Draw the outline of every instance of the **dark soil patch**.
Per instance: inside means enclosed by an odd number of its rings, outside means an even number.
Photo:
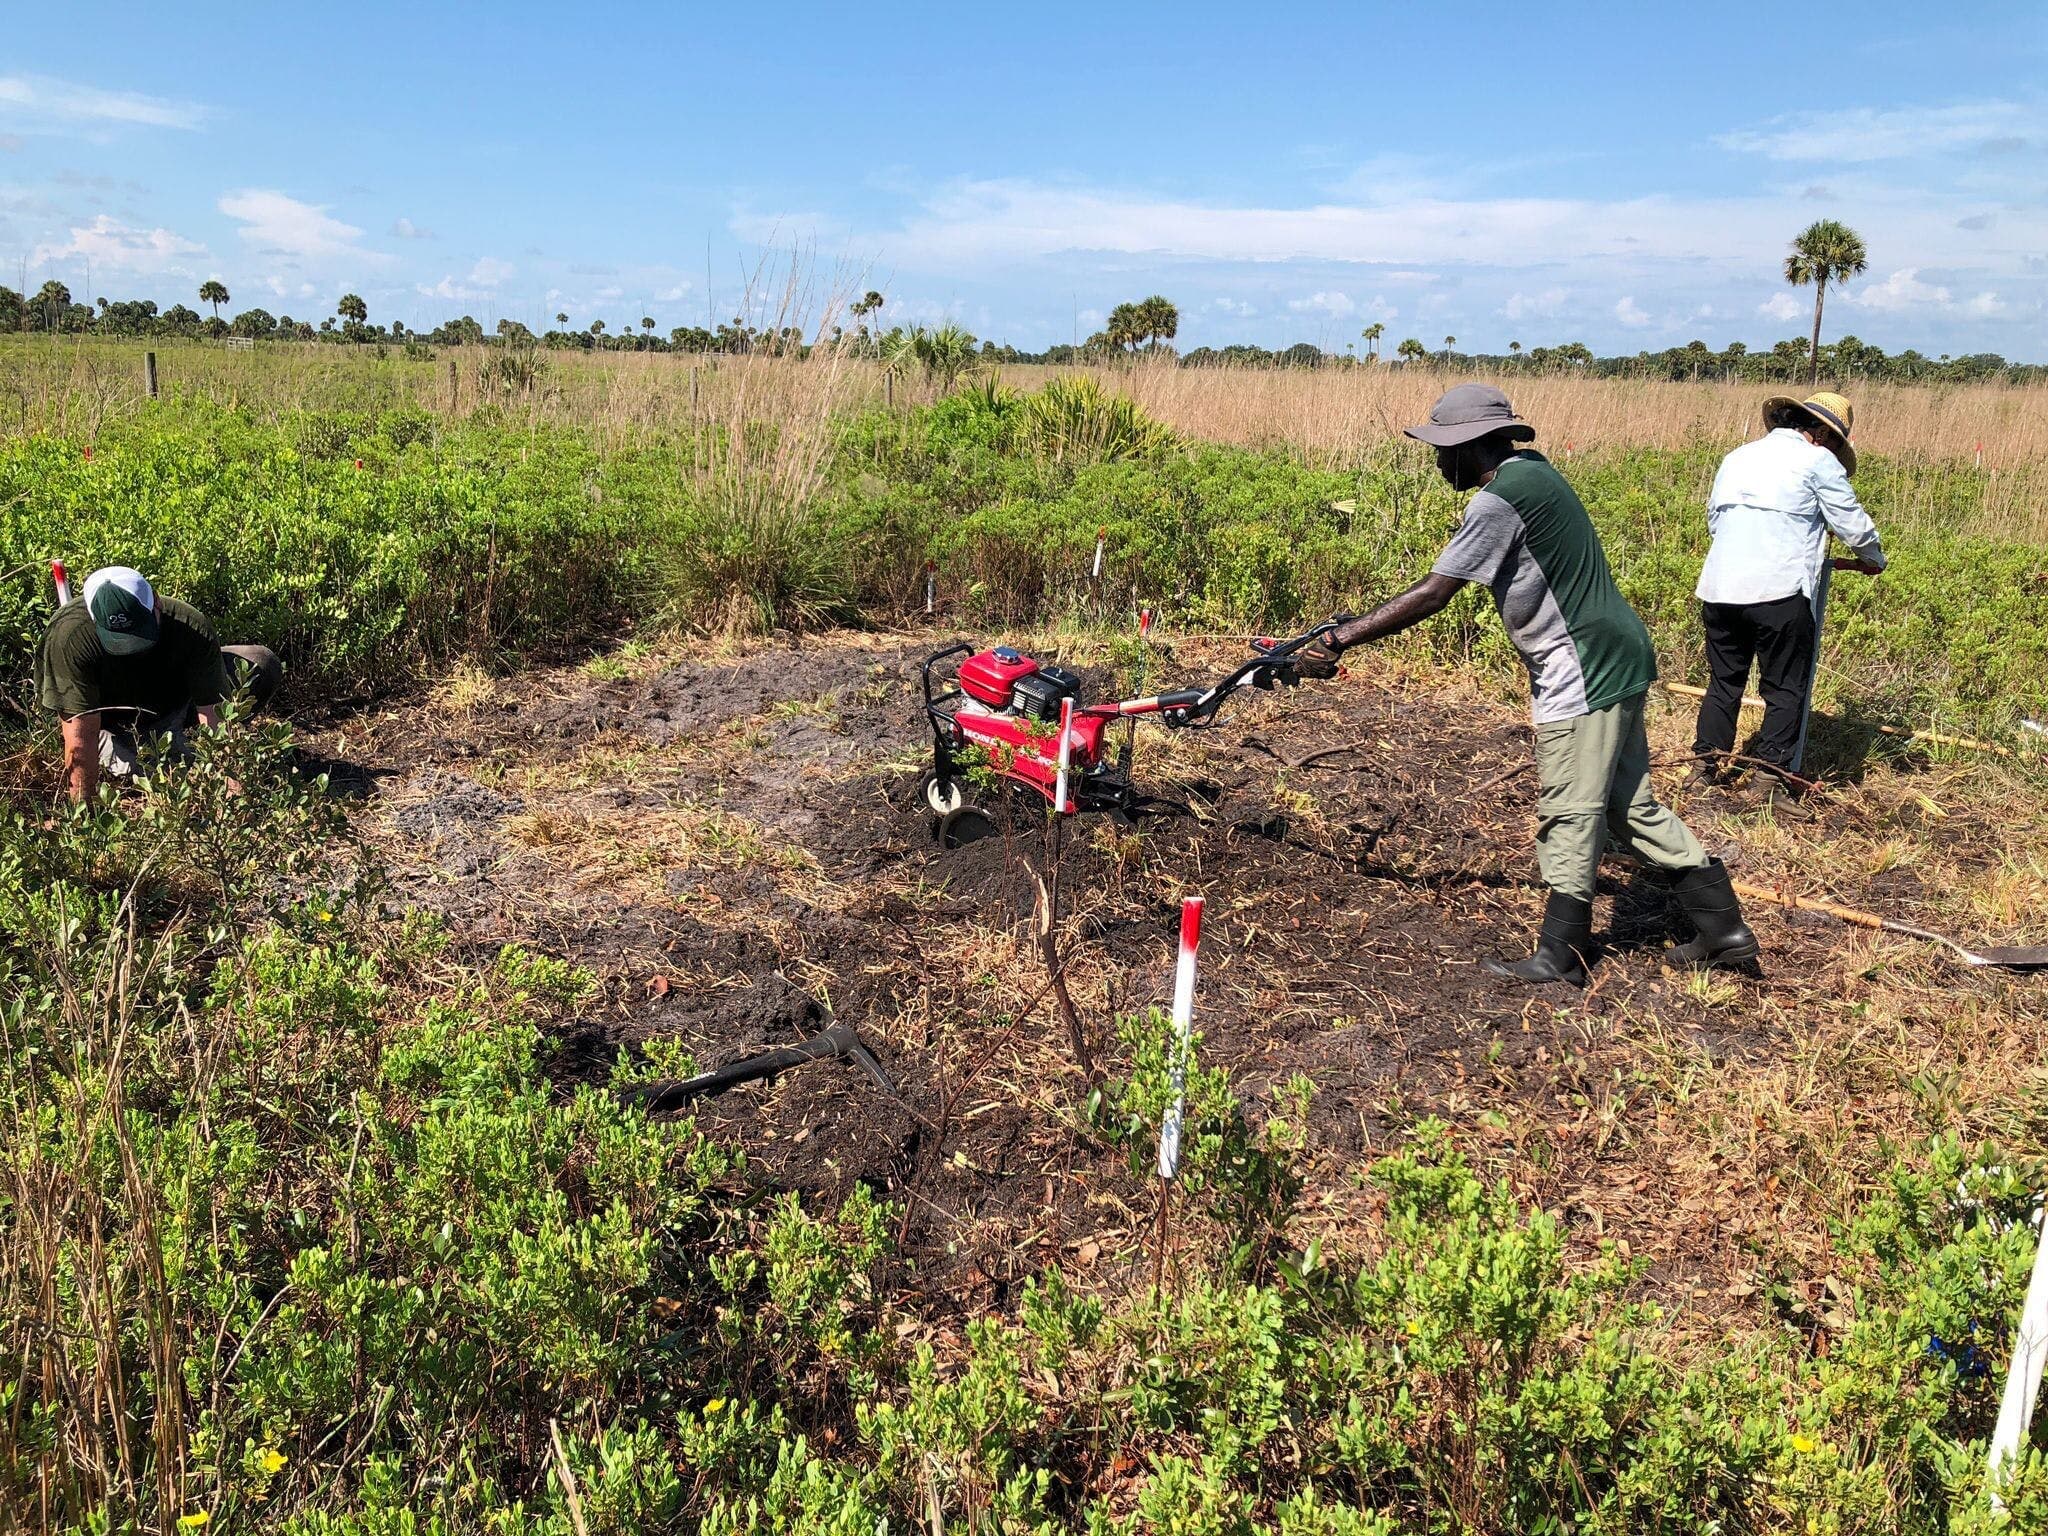
[[[619,1054],[655,1038],[679,1040],[707,1068],[808,1037],[834,1018],[855,1024],[899,1086],[893,1100],[846,1062],[823,1062],[701,1104],[700,1121],[743,1145],[762,1184],[828,1195],[865,1179],[905,1205],[905,1238],[927,1302],[985,1306],[1062,1253],[1136,1254],[1153,1195],[1077,1118],[1086,1087],[1028,934],[1048,837],[1035,807],[1004,813],[1005,834],[950,853],[937,849],[916,788],[928,739],[917,703],[917,646],[840,642],[686,663],[622,682],[554,672],[526,679],[453,733],[428,716],[350,721],[347,754],[374,790],[367,822],[408,898],[442,911],[465,944],[522,942],[588,966],[602,983],[598,1004],[560,1026],[562,1081],[603,1080]],[[1140,735],[1140,782],[1198,807],[1119,840],[1092,817],[1064,828],[1057,870],[1068,975],[1096,1056],[1115,1075],[1113,1018],[1167,1003],[1180,897],[1208,899],[1199,1016],[1205,1061],[1229,1066],[1248,1103],[1299,1073],[1315,1080],[1311,1182],[1332,1222],[1361,1197],[1351,1174],[1425,1113],[1512,1143],[1529,1195],[1557,1207],[1584,1241],[1632,1232],[1662,1255],[1659,1285],[1681,1294],[1743,1241],[1740,1213],[1722,1227],[1628,1196],[1620,1149],[1587,1128],[1653,1049],[1726,1057],[1772,1044],[1657,963],[1676,926],[1661,881],[1620,869],[1602,884],[1605,958],[1590,989],[1512,987],[1485,974],[1480,957],[1525,949],[1540,908],[1528,838],[1527,730],[1508,709],[1350,686],[1248,700],[1212,732]],[[1797,992],[1840,937],[1766,912],[1767,975],[1730,984],[1757,1001]],[[1218,669],[1214,655],[1162,669],[1199,678]]]

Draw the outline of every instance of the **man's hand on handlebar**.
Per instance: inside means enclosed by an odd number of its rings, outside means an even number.
[[[1330,646],[1327,638],[1295,653],[1289,660],[1288,671],[1294,674],[1285,681],[1295,684],[1303,679],[1325,680],[1336,677],[1339,667],[1338,651]]]

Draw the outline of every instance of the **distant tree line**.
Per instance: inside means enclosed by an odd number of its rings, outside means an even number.
[[[890,327],[873,324],[887,300],[872,290],[849,306],[854,323],[808,340],[798,327],[755,326],[739,315],[714,326],[675,326],[662,336],[649,315],[611,328],[602,318],[570,330],[566,313],[555,314],[556,326],[538,334],[518,320],[502,319],[491,332],[468,314],[421,332],[396,321],[373,325],[364,299],[349,292],[318,322],[254,307],[223,317],[232,295],[217,279],[202,284],[195,296],[213,312],[204,315],[180,303],[163,310],[152,300],[78,302],[63,283],[51,279],[30,296],[0,285],[0,332],[399,345],[410,347],[489,345],[557,350],[805,355],[821,345],[951,380],[970,367],[1009,364],[1079,365],[1143,356],[1190,367],[1348,369],[1378,366],[1671,380],[1710,379],[1790,383],[1817,371],[1831,379],[1909,382],[2038,381],[2048,378],[2048,366],[2011,363],[1996,353],[1927,356],[1912,348],[1893,354],[1849,334],[1815,349],[1813,338],[1788,338],[1761,352],[1734,341],[1717,350],[1697,338],[1680,347],[1601,357],[1579,341],[1525,348],[1512,340],[1506,353],[1458,352],[1451,336],[1434,352],[1418,338],[1403,339],[1384,362],[1378,345],[1386,326],[1378,321],[1361,331],[1364,353],[1354,344],[1337,354],[1305,340],[1278,350],[1243,344],[1175,352],[1179,310],[1162,295],[1116,305],[1101,329],[1082,342],[1031,351],[976,338],[957,325]]]

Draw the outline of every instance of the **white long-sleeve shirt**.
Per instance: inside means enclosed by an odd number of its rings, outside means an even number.
[[[1727,454],[1719,468],[1709,498],[1708,513],[1712,542],[1695,594],[1703,603],[1758,604],[1798,595],[1813,597],[1827,559],[1827,542],[1830,531],[1860,558],[1882,568],[1886,561],[1875,525],[1861,506],[1837,457],[1792,428],[1780,428]]]

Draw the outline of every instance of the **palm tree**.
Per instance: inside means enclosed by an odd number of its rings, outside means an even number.
[[[886,360],[891,367],[907,371],[912,364],[922,367],[928,381],[936,386],[939,393],[950,392],[962,374],[973,371],[978,362],[975,352],[976,338],[955,322],[947,321],[934,328],[915,326],[907,332],[895,332]]]
[[[643,316],[640,321],[640,326],[644,332],[651,333],[656,325],[653,317]]]
[[[1420,340],[1412,337],[1403,340],[1397,348],[1397,354],[1406,365],[1418,362],[1426,356],[1426,350]]]
[[[595,337],[602,337],[607,324],[601,319],[593,319],[588,326],[589,333]]]
[[[1522,350],[1522,344],[1517,340],[1511,340],[1509,344],[1509,349],[1512,357],[1519,361]]]
[[[219,280],[210,279],[201,285],[198,294],[202,302],[209,303],[213,308],[215,318],[218,318],[220,306],[229,302],[231,298],[230,293]]]
[[[1384,323],[1374,322],[1362,330],[1361,337],[1367,342],[1369,355],[1376,359],[1379,354],[1379,343],[1385,329]]]
[[[1176,336],[1178,324],[1178,308],[1162,295],[1153,295],[1135,305],[1139,326],[1154,349],[1163,338],[1169,340]]]
[[[1452,335],[1448,335],[1444,338],[1445,352],[1445,365],[1448,369],[1451,364],[1452,350],[1457,339]]]
[[[557,312],[555,319],[558,325],[566,325],[569,318],[566,312]]]
[[[1139,306],[1133,303],[1121,303],[1113,308],[1105,324],[1104,334],[1109,343],[1120,350],[1126,348],[1135,351],[1145,337],[1144,325]]]
[[[1839,283],[1866,270],[1868,252],[1860,235],[1836,220],[1817,220],[1795,238],[1784,264],[1784,276],[1794,287],[1812,283],[1817,289],[1809,353],[1809,387],[1817,385],[1820,335],[1825,294],[1829,281]]]
[[[343,319],[360,324],[365,323],[367,316],[367,309],[364,299],[353,293],[345,293],[337,303],[336,312]]]

